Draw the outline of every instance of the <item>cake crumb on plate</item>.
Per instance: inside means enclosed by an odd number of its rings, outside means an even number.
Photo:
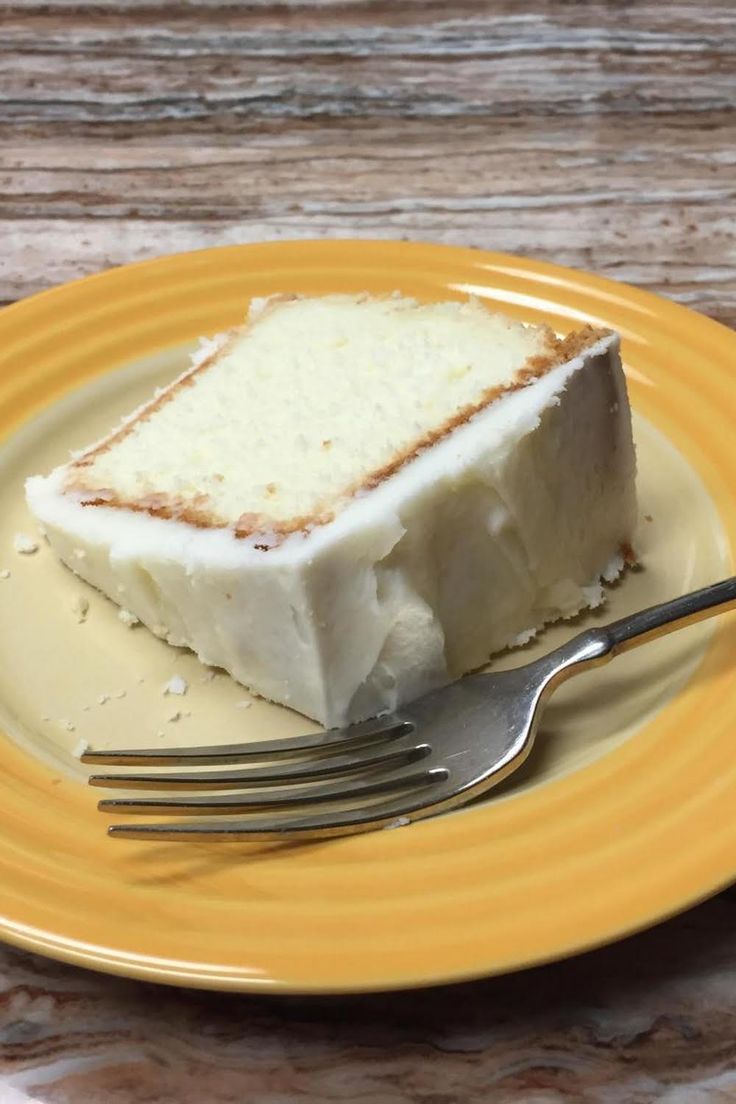
[[[78,623],[84,623],[86,620],[88,615],[90,602],[87,597],[80,594],[75,597],[72,603],[72,611],[75,615]]]
[[[13,539],[13,546],[15,551],[20,554],[32,554],[37,552],[39,546],[37,541],[26,534],[17,531]]]
[[[187,682],[181,675],[173,675],[163,689],[163,694],[185,695],[189,687]]]

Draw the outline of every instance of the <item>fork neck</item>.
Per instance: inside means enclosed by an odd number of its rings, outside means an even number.
[[[710,617],[736,608],[736,575],[675,599],[656,605],[600,627],[583,632],[536,663],[536,670],[544,673],[545,684],[550,690],[572,675],[591,667],[602,665],[618,654]]]
[[[607,663],[615,654],[612,641],[605,629],[597,628],[585,631],[537,661],[532,665],[541,679],[547,692],[551,692],[554,688],[571,676],[593,667]]]
[[[736,575],[667,602],[653,606],[611,623],[604,628],[610,639],[614,654],[625,651],[671,632],[732,609],[736,608]]]

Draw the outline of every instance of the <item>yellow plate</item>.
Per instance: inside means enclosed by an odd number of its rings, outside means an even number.
[[[561,331],[586,320],[617,328],[623,334],[640,462],[642,568],[610,591],[608,617],[729,574],[736,533],[736,457],[733,446],[735,336],[715,323],[646,293],[577,272],[507,256],[426,245],[371,242],[300,242],[209,250],[121,268],[37,296],[0,313],[0,420],[6,440],[0,459],[0,566],[12,572],[0,581],[0,710],[3,768],[0,774],[0,938],[88,967],[176,984],[288,992],[356,991],[434,983],[505,971],[582,950],[640,928],[717,890],[736,872],[735,623],[729,616],[650,645],[564,687],[551,705],[533,762],[494,801],[403,829],[309,846],[156,844],[109,841],[72,750],[80,736],[96,744],[172,743],[296,732],[306,726],[295,714],[264,703],[237,710],[244,694],[222,673],[207,683],[195,658],[119,623],[113,605],[91,591],[88,620],[80,625],[73,608],[84,586],[54,562],[46,546],[30,557],[12,551],[12,535],[31,526],[22,502],[22,478],[61,460],[69,447],[86,443],[159,382],[180,369],[193,339],[239,321],[251,296],[283,291],[402,291],[428,300],[474,294],[522,319],[549,322]],[[176,671],[190,680],[189,694],[176,705],[191,714],[172,724],[161,684]],[[570,625],[547,632],[535,651],[547,649],[579,629]],[[537,653],[528,651],[502,659],[507,667]]]

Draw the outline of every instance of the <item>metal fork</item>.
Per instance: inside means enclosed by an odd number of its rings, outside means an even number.
[[[104,812],[190,815],[249,814],[244,820],[114,824],[107,831],[116,837],[157,840],[218,840],[227,841],[317,839],[403,825],[456,807],[490,790],[519,767],[531,752],[542,709],[554,689],[573,675],[605,663],[621,652],[736,606],[736,576],[601,627],[589,629],[541,659],[509,671],[475,674],[427,695],[396,712],[344,728],[296,738],[245,744],[187,748],[84,752],[82,762],[134,766],[207,766],[259,761],[272,763],[238,770],[154,772],[92,775],[88,781],[94,786],[163,790],[233,790],[237,793],[142,798],[120,797],[101,801],[98,808]],[[268,816],[253,816],[256,810],[271,810]]]

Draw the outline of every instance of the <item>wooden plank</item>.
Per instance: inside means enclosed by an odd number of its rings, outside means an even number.
[[[135,2],[83,4],[59,0],[24,0],[0,8],[0,229],[7,247],[0,262],[0,299],[5,301],[113,263],[221,242],[324,235],[422,238],[524,253],[613,275],[669,294],[727,321],[736,321],[734,206],[736,168],[736,6],[729,1],[630,4],[548,2],[529,7],[505,0],[495,4],[324,0],[319,4]]]

